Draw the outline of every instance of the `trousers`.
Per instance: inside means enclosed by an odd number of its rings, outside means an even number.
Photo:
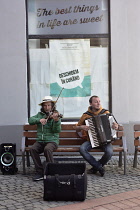
[[[97,161],[90,153],[89,151],[93,148],[92,147],[90,141],[85,141],[80,147],[80,153],[84,158],[93,168],[97,170],[101,167],[103,167],[111,158],[113,154],[113,148],[111,143],[106,144],[101,147],[100,147],[103,151],[104,153],[100,160]]]
[[[43,167],[42,162],[41,164],[40,154],[44,152],[44,156],[46,157],[46,162],[50,162],[53,163],[54,161],[53,155],[53,151],[58,148],[58,145],[54,142],[43,143],[41,142],[35,142],[31,148],[30,150],[31,154],[35,167],[37,173],[43,175],[44,170]]]

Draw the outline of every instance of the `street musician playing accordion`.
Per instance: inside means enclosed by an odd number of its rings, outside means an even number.
[[[100,101],[100,98],[97,96],[92,96],[89,100],[90,107],[89,105],[88,110],[88,111],[84,113],[83,114],[80,119],[76,127],[77,132],[82,134],[82,138],[86,140],[85,141],[80,147],[80,153],[84,158],[92,167],[91,170],[90,168],[91,173],[96,174],[98,171],[102,177],[103,176],[104,176],[105,171],[103,167],[111,158],[113,154],[113,148],[111,142],[107,142],[106,144],[99,145],[101,146],[98,147],[102,149],[104,153],[100,160],[97,161],[90,153],[90,151],[92,148],[92,147],[88,133],[88,132],[90,129],[90,128],[86,123],[85,121],[93,116],[94,117],[104,114],[109,114],[109,111],[102,108]],[[118,130],[119,125],[115,122],[113,122],[112,125],[112,129]]]

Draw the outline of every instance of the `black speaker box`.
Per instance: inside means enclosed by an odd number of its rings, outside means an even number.
[[[3,175],[4,174],[15,174],[17,172],[16,163],[16,144],[8,143],[4,143],[0,145],[0,167]]]

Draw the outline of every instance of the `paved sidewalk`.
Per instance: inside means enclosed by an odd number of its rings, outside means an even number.
[[[88,182],[86,200],[83,202],[73,201],[43,201],[43,190],[44,190],[42,181],[36,182],[31,181],[34,174],[34,166],[32,165],[27,171],[27,175],[22,175],[22,170],[21,159],[17,160],[18,173],[14,175],[3,175],[0,171],[0,209],[3,210],[49,210],[62,210],[67,208],[67,210],[71,209],[78,210],[76,209],[84,210],[88,209],[101,210],[109,209],[113,210],[118,209],[140,209],[140,163],[137,169],[132,168],[133,159],[133,155],[132,157],[128,157],[127,172],[126,176],[123,173],[123,167],[119,168],[117,165],[118,157],[113,157],[111,161],[105,168],[106,172],[103,178],[98,174],[88,174],[87,178]],[[86,168],[90,168],[88,164]]]
[[[52,210],[66,210],[64,209],[71,210],[108,210],[123,210],[125,209],[130,210],[128,209],[135,210],[139,210],[140,208],[140,190],[133,190],[135,191],[130,191],[118,194],[105,197],[95,199],[87,200],[87,201],[76,204],[72,204],[70,205],[53,208],[50,209]]]

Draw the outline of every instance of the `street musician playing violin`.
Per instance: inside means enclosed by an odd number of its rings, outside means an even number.
[[[31,148],[31,154],[33,161],[35,165],[36,173],[34,177],[33,178],[34,181],[38,181],[43,179],[43,166],[41,162],[40,155],[43,151],[46,158],[46,162],[54,162],[53,155],[53,151],[56,150],[59,144],[59,134],[61,130],[61,117],[59,113],[56,109],[56,101],[53,101],[52,97],[50,96],[45,96],[42,101],[39,105],[41,106],[40,113],[39,111],[36,115],[29,118],[29,124],[32,125],[37,125],[37,137],[36,141]]]

